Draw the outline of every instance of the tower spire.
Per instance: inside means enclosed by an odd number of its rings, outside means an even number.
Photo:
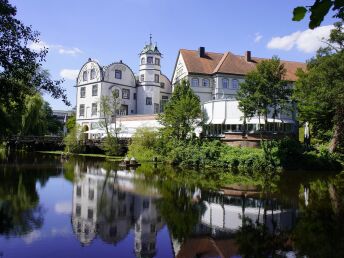
[[[152,34],[150,32],[150,45],[152,45]]]

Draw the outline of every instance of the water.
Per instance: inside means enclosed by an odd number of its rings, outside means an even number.
[[[151,257],[301,257],[305,254],[309,257],[344,257],[344,221],[344,174],[305,173],[298,171],[281,177],[277,193],[242,197],[241,192],[232,192],[228,194],[205,188],[203,182],[195,180],[191,182],[165,176],[157,177],[158,173],[164,175],[174,173],[170,167],[145,165],[135,171],[120,170],[115,163],[90,158],[63,160],[59,157],[40,154],[8,156],[0,162],[0,258],[18,257]]]

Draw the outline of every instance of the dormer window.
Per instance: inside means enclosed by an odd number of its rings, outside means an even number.
[[[96,76],[96,72],[94,68],[92,70],[91,68],[90,77],[91,81],[93,78],[94,80]]]
[[[115,70],[115,78],[118,79],[122,79],[122,71],[120,70]]]
[[[191,82],[192,87],[198,87],[199,86],[199,82],[198,78],[193,78]]]
[[[159,58],[155,58],[155,65],[160,65],[160,59]]]
[[[83,74],[83,81],[87,81],[87,71],[84,71]]]
[[[232,88],[234,89],[238,89],[239,85],[239,83],[237,79],[233,79],[232,82]]]
[[[209,79],[203,79],[203,87],[209,87],[210,84]]]
[[[226,88],[227,89],[229,85],[228,86],[229,82],[228,79],[224,78],[223,80],[222,78],[222,84],[223,88]]]
[[[153,64],[153,57],[147,57],[147,63],[149,64]]]

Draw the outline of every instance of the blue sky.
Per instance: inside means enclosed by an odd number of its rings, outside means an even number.
[[[276,55],[285,60],[305,61],[315,54],[315,50],[320,44],[320,38],[327,36],[334,20],[328,15],[320,28],[314,31],[308,31],[307,21],[297,22],[292,21],[292,9],[299,5],[309,5],[314,1],[239,0],[235,1],[229,0],[99,0],[95,1],[83,0],[10,0],[9,2],[17,7],[17,16],[25,25],[32,25],[34,29],[40,32],[41,44],[49,47],[49,53],[44,67],[49,70],[53,79],[60,79],[62,74],[65,79],[64,86],[67,90],[69,98],[74,107],[76,101],[75,90],[75,80],[71,80],[76,72],[86,61],[90,57],[99,61],[101,65],[107,65],[115,61],[122,60],[137,73],[139,60],[138,54],[148,40],[151,32],[155,43],[156,40],[163,55],[162,70],[170,79],[179,48],[196,49],[200,46],[204,46],[206,51],[219,52],[231,51],[236,54],[242,54],[247,50],[251,50],[253,56],[264,57],[270,57]],[[45,96],[54,109],[69,109],[61,101]]]

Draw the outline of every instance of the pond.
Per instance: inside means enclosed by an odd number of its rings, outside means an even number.
[[[338,174],[295,171],[282,174],[275,193],[249,193],[238,190],[224,191],[208,188],[196,180],[184,180],[162,177],[157,175],[171,173],[172,168],[161,165],[146,164],[135,170],[120,169],[116,163],[94,158],[72,158],[65,161],[58,156],[43,154],[17,154],[3,157],[0,163],[0,258],[23,257],[27,258],[54,257],[216,257],[305,257],[344,257],[344,174]]]

